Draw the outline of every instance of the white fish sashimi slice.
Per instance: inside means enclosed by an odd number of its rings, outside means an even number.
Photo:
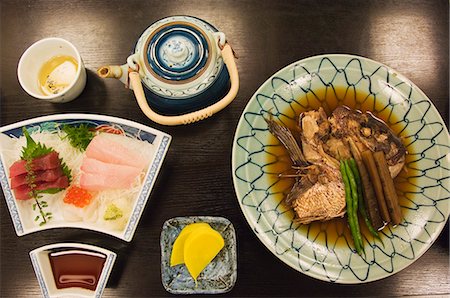
[[[111,189],[126,188],[130,187],[142,171],[140,168],[124,165],[107,163],[91,158],[85,157],[81,166],[82,173],[80,179],[80,186],[85,189],[99,191],[107,189]]]
[[[147,168],[154,154],[154,150],[153,145],[147,142],[134,139],[121,135],[106,133],[101,133],[94,137],[86,149],[86,156],[88,157],[97,159],[104,162],[109,163],[133,166],[142,169]]]
[[[131,187],[135,180],[136,176],[132,177],[130,176],[126,177],[122,177],[119,175],[104,175],[96,173],[82,173],[80,177],[80,184],[81,188],[88,190],[95,191],[101,191],[109,189],[116,189],[127,188]]]
[[[93,158],[85,157],[83,160],[81,167],[81,170],[86,173],[96,174],[104,176],[116,176],[119,178],[127,180],[127,179],[131,178],[132,180],[141,173],[142,169],[138,167],[131,166],[104,162]]]

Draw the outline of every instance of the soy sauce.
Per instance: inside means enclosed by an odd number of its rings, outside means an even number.
[[[50,252],[49,257],[51,266],[56,286],[59,289],[75,287],[82,288],[95,291],[106,260],[106,255],[97,252],[86,250],[73,250]]]

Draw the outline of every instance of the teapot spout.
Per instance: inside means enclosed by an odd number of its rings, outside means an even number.
[[[128,66],[129,65],[125,64],[120,66],[118,65],[104,66],[100,67],[97,71],[98,76],[102,78],[115,78],[119,79],[122,83],[126,84],[127,80],[128,70]]]

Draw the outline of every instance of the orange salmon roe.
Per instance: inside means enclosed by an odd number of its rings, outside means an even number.
[[[92,195],[86,190],[76,186],[71,186],[67,191],[63,201],[66,203],[76,205],[74,206],[82,208],[90,204],[92,199]]]

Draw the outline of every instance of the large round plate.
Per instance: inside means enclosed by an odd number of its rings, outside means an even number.
[[[318,279],[331,282],[352,284],[377,280],[396,273],[414,262],[431,246],[443,228],[449,216],[449,174],[450,164],[449,134],[439,114],[431,102],[421,90],[406,78],[387,66],[362,57],[346,55],[322,55],[300,60],[280,70],[266,81],[251,98],[240,119],[233,142],[232,166],[234,186],[242,210],[249,224],[262,243],[278,258],[298,271]],[[274,174],[270,172],[270,165],[274,162],[273,147],[282,145],[273,139],[263,118],[272,113],[277,121],[283,122],[294,117],[294,110],[308,110],[324,104],[324,99],[318,89],[333,92],[339,89],[368,96],[354,96],[353,100],[345,99],[341,103],[372,111],[385,119],[401,136],[409,153],[407,160],[408,176],[401,184],[401,206],[405,221],[394,229],[390,225],[380,233],[382,243],[365,238],[365,255],[359,256],[353,248],[352,240],[344,232],[336,239],[326,236],[331,231],[321,228],[313,228],[293,222],[294,212],[281,203],[280,192],[275,186],[283,181],[274,179]]]

